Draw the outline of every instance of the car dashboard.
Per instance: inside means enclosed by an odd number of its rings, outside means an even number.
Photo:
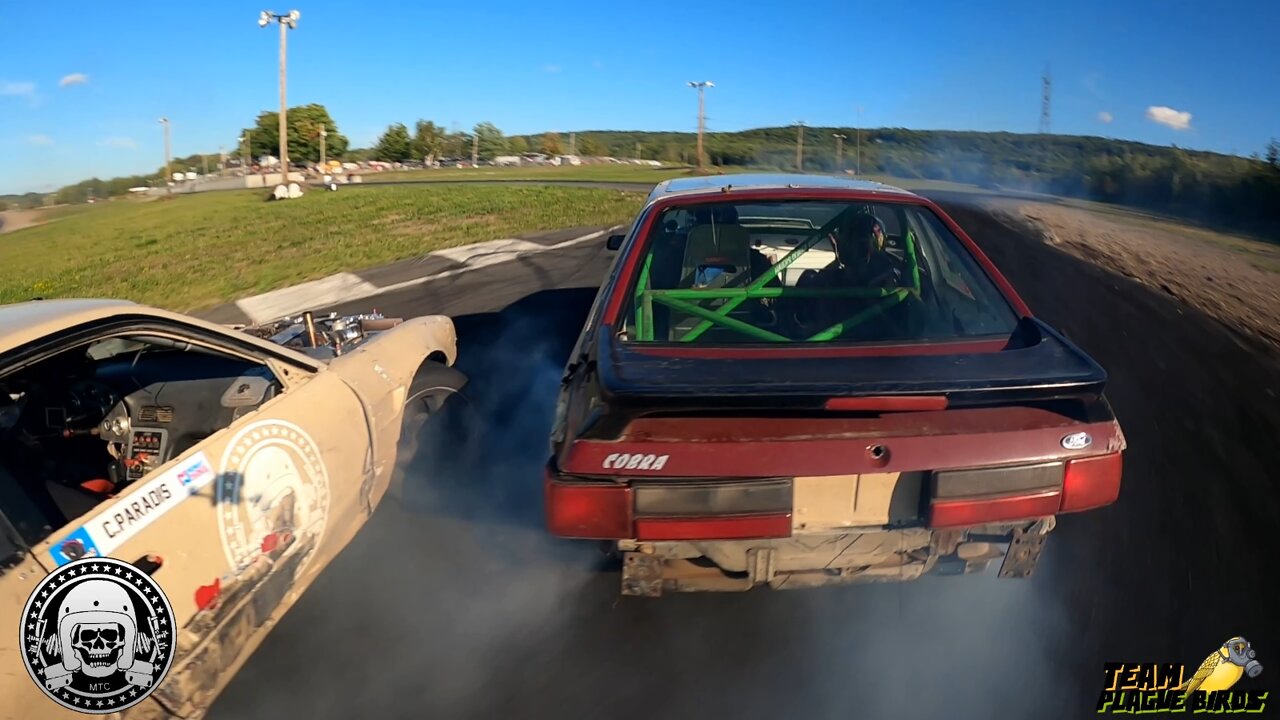
[[[192,349],[148,348],[97,359],[87,356],[53,358],[0,380],[0,462],[31,491],[50,500],[65,520],[87,511],[107,496],[116,493],[274,397],[282,388],[267,368],[255,362]]]

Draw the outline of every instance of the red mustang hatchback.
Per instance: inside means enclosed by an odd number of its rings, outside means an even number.
[[[667,181],[656,187],[628,233],[608,239],[620,255],[599,294],[565,370],[544,479],[548,529],[558,537],[604,540],[623,557],[622,593],[654,596],[666,591],[739,590],[914,579],[928,572],[974,572],[1003,556],[1000,577],[1029,575],[1058,514],[1103,507],[1118,499],[1125,439],[1103,393],[1107,375],[1097,363],[1033,314],[972,240],[931,201],[906,191],[875,183],[806,175],[737,175]]]

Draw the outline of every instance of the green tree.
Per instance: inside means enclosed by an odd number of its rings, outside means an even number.
[[[592,157],[598,157],[606,154],[606,150],[601,143],[591,136],[584,135],[577,138],[576,142],[579,154],[583,156]]]
[[[444,129],[438,126],[432,121],[418,120],[415,127],[415,132],[411,144],[412,158],[416,160],[430,161],[438,158],[442,152],[444,140]]]
[[[412,143],[406,126],[402,123],[394,123],[380,137],[375,148],[375,159],[387,162],[398,162],[408,160],[412,157]]]
[[[524,137],[519,136],[515,136],[508,139],[508,148],[511,153],[518,155],[528,152],[529,148],[528,143]]]
[[[1280,168],[1280,143],[1273,139],[1267,144],[1265,152],[1265,162],[1273,168]]]
[[[542,137],[540,145],[540,151],[545,154],[552,155],[557,155],[562,154],[562,148],[559,134],[554,132],[547,132]]]
[[[325,107],[319,104],[309,104],[288,109],[287,115],[288,135],[288,149],[290,162],[318,162],[320,158],[320,129],[325,129],[326,155],[328,159],[342,158],[349,144],[348,138],[341,134]],[[240,138],[248,132],[250,152],[253,159],[266,155],[275,156],[279,155],[279,112],[263,112],[258,115],[254,127],[240,132]],[[237,139],[234,147],[243,148],[243,143]]]
[[[509,146],[507,140],[499,129],[490,122],[483,122],[476,125],[472,130],[477,138],[478,155],[480,159],[489,160],[497,156],[507,154]]]

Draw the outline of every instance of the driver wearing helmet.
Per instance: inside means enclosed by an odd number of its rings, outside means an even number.
[[[885,251],[886,232],[883,223],[874,214],[855,214],[842,228],[829,235],[836,258],[821,270],[807,270],[796,283],[796,288],[827,289],[858,288],[892,288],[900,285],[900,272],[891,255]],[[795,317],[805,333],[816,331],[851,317],[869,304],[867,298],[830,298],[800,299]]]

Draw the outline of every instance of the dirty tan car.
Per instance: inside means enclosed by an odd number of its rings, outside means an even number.
[[[0,668],[0,716],[16,718],[82,717],[50,700],[24,671],[18,640],[20,614],[35,585],[51,570],[76,559],[107,555],[148,570],[169,597],[178,625],[174,665],[152,695],[126,712],[127,717],[196,717],[201,715],[274,625],[369,518],[390,484],[402,434],[415,431],[466,380],[454,369],[457,336],[451,319],[437,315],[402,321],[374,315],[288,318],[265,326],[226,326],[118,300],[55,300],[0,306]]]

